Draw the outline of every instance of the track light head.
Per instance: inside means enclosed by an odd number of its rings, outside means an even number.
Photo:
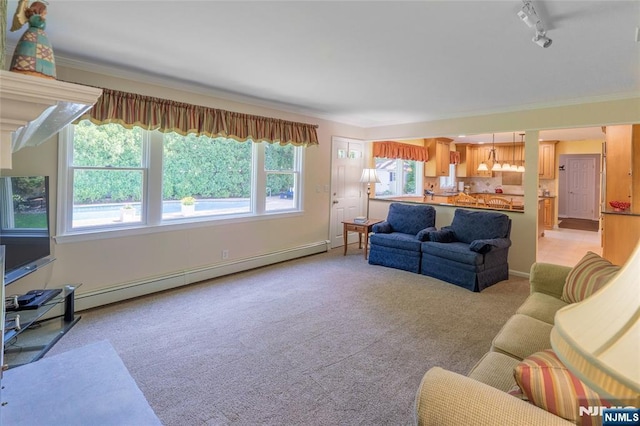
[[[539,32],[537,31],[535,36],[533,37],[532,41],[538,45],[544,48],[548,48],[552,43],[552,40],[547,37],[546,36],[544,32]]]

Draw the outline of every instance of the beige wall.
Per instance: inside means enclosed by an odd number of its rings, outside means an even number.
[[[316,190],[330,184],[331,170],[331,136],[338,136],[365,140],[414,139],[462,133],[466,134],[561,127],[579,127],[615,123],[640,122],[640,103],[638,99],[605,102],[593,104],[444,120],[433,122],[365,129],[253,105],[244,104],[209,95],[82,71],[59,67],[58,76],[62,80],[110,88],[246,113],[318,124],[319,146],[305,149],[304,194],[304,213],[284,218],[264,218],[246,222],[216,223],[142,235],[78,242],[56,243],[53,247],[57,262],[10,286],[10,292],[15,293],[35,287],[62,285],[68,283],[84,283],[78,294],[113,288],[120,285],[221,263],[220,254],[222,249],[228,249],[231,261],[246,259],[319,242],[329,239],[330,193]],[[537,174],[534,167],[528,167],[524,178],[526,211],[522,214],[510,213],[513,220],[512,240],[514,244],[510,252],[510,269],[526,274],[535,258],[537,240],[535,234],[537,211]],[[57,139],[53,138],[37,148],[27,148],[14,154],[12,174],[48,174],[51,178],[52,197],[55,201],[57,178]],[[527,131],[525,154],[526,164],[537,164],[537,131]],[[451,223],[453,208],[437,207],[437,226]],[[372,216],[385,217],[385,203],[371,202]],[[56,201],[51,204],[53,224],[56,219]]]
[[[69,283],[82,283],[79,294],[96,291],[187,270],[205,267],[222,263],[221,251],[228,248],[231,262],[325,241],[329,238],[330,193],[323,190],[330,182],[331,137],[335,135],[359,139],[364,137],[363,129],[309,117],[225,100],[208,96],[79,71],[58,68],[58,78],[63,80],[133,92],[234,111],[317,124],[320,145],[304,149],[304,184],[303,213],[285,218],[261,218],[254,221],[215,223],[197,226],[187,226],[183,229],[119,238],[110,238],[90,241],[53,243],[53,253],[57,261],[10,286],[10,293],[20,293],[31,288],[53,287]],[[22,149],[13,155],[13,169],[1,173],[21,175],[44,174],[50,175],[52,232],[55,236],[58,153],[57,138],[54,137],[38,147]]]

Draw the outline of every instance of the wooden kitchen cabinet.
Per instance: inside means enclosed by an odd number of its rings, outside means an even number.
[[[467,167],[466,169],[467,173],[467,177],[492,177],[493,175],[490,169],[491,165],[487,162],[489,154],[491,148],[483,146],[467,145],[466,149]],[[478,171],[477,169],[481,162],[488,163],[489,171]]]
[[[605,164],[606,175],[605,188],[605,210],[610,209],[609,201],[622,201],[632,203],[631,212],[640,213],[640,184],[633,185],[633,173],[635,168],[636,174],[640,175],[640,125],[624,125],[620,126],[606,126],[606,148]]]
[[[602,217],[602,224],[603,230],[602,234],[603,248],[603,257],[616,265],[623,265],[628,260],[640,239],[640,217],[632,215],[620,214],[604,214]]]
[[[435,138],[431,139],[425,139],[425,146],[428,151],[429,159],[424,165],[425,175],[427,177],[436,177],[449,176],[450,154],[450,144],[453,139],[445,138]]]
[[[539,173],[539,179],[555,179],[555,146],[558,141],[550,141],[548,142],[540,142],[539,149],[538,169]]]
[[[542,221],[544,229],[553,229],[554,221],[554,200],[549,198],[545,198],[542,200],[543,208],[543,221]]]
[[[538,224],[537,229],[538,237],[544,237],[545,232],[544,219],[544,199],[539,199],[538,204]]]

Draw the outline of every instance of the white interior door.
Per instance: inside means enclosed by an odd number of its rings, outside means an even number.
[[[567,181],[568,190],[567,215],[572,218],[593,219],[596,217],[595,210],[596,197],[595,190],[595,176],[596,170],[594,158],[569,158],[567,161],[568,183]]]
[[[331,231],[331,247],[336,248],[344,245],[343,225],[342,220],[351,219],[362,214],[363,206],[363,196],[362,185],[359,181],[364,165],[363,150],[365,142],[338,137],[332,137],[332,166],[331,189],[331,202],[332,202],[330,223]],[[349,235],[348,243],[356,242],[357,234]]]

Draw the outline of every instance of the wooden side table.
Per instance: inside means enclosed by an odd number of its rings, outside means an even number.
[[[342,221],[343,225],[344,249],[343,255],[347,256],[346,255],[348,242],[348,231],[358,232],[359,248],[360,250],[362,247],[362,237],[364,234],[364,256],[366,260],[368,257],[368,243],[369,233],[371,233],[373,225],[381,222],[384,220],[376,219],[369,219],[363,223],[355,222],[353,219],[351,220]]]

